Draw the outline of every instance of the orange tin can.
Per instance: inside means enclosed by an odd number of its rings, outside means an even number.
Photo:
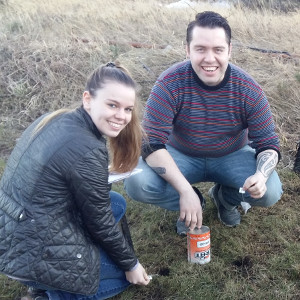
[[[193,230],[188,231],[187,236],[188,261],[192,263],[204,264],[210,262],[211,258],[210,236],[210,231],[209,227],[203,225],[200,229],[196,228]]]

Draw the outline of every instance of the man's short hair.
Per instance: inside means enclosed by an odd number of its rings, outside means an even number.
[[[205,12],[198,13],[196,16],[194,21],[190,22],[187,28],[187,32],[186,39],[187,45],[189,46],[192,40],[192,34],[193,30],[196,26],[201,27],[212,28],[210,29],[217,28],[223,28],[225,32],[226,36],[227,43],[230,44],[231,40],[231,29],[226,19],[219,14],[215,12],[211,11],[203,11]]]

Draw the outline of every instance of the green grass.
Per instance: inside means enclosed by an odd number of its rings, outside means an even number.
[[[289,190],[285,193],[280,202],[270,208],[251,208],[246,215],[242,215],[242,224],[235,228],[227,228],[218,221],[215,208],[212,203],[208,200],[203,223],[211,228],[211,238],[212,258],[211,262],[205,265],[189,264],[187,260],[186,238],[178,236],[175,232],[175,224],[178,216],[177,212],[171,212],[149,205],[138,203],[128,199],[128,218],[137,254],[141,262],[150,274],[159,274],[148,287],[131,287],[125,292],[113,299],[275,299],[299,299],[300,295],[300,259],[300,229],[299,222],[300,214],[297,209],[298,205],[297,198],[300,185],[299,180],[294,173],[288,171],[282,174],[282,180],[291,178],[298,179],[298,183],[294,185],[294,190]],[[208,184],[198,185],[207,198]],[[122,193],[122,185],[115,185],[114,189]]]
[[[26,291],[26,288],[22,285],[16,281],[8,278],[8,277],[5,276],[0,274],[0,299],[3,300],[9,300],[20,299],[18,298],[22,295],[25,295]]]
[[[207,192],[212,183],[201,184],[197,185],[203,192],[207,200],[207,207],[204,213],[204,224],[210,227],[211,233],[211,247],[212,255],[211,262],[204,265],[192,264],[187,261],[187,237],[177,236],[175,227],[179,212],[168,211],[157,207],[136,202],[128,198],[124,191],[122,183],[113,184],[113,190],[122,193],[128,200],[127,216],[137,256],[149,274],[157,274],[148,286],[131,286],[123,293],[112,298],[116,300],[142,299],[212,300],[219,299],[224,300],[259,299],[300,299],[300,235],[298,193],[300,189],[300,179],[290,171],[280,172],[283,184],[287,179],[286,190],[281,200],[271,208],[262,208],[252,207],[246,215],[242,215],[241,225],[235,228],[228,228],[221,224],[217,218],[216,209],[208,197]],[[18,299],[26,290],[22,285],[4,276],[0,276],[0,290],[3,289],[0,299]],[[293,181],[293,190],[288,186]]]

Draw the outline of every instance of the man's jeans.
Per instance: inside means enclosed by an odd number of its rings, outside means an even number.
[[[216,158],[201,158],[188,156],[178,151],[171,146],[167,146],[167,150],[171,155],[182,173],[191,184],[202,182],[212,182],[219,183],[221,187],[222,204],[226,207],[238,206],[242,201],[247,202],[252,206],[258,206],[267,207],[276,203],[280,198],[282,194],[282,185],[276,171],[273,171],[267,182],[267,191],[263,197],[259,199],[253,199],[247,192],[244,194],[239,193],[239,188],[243,186],[245,180],[256,172],[256,162],[254,149],[247,145],[241,149],[225,156]],[[128,195],[133,199],[144,203],[153,204],[169,210],[179,210],[179,195],[175,189],[151,169],[141,157],[137,168],[143,169],[142,173],[130,177],[125,180],[125,189]]]
[[[104,250],[100,248],[100,257],[101,261],[100,272],[100,283],[99,288],[96,294],[92,296],[87,296],[65,292],[64,291],[54,290],[49,289],[48,287],[34,282],[21,282],[27,285],[31,286],[34,288],[47,290],[48,295],[50,300],[98,300],[107,299],[124,291],[130,284],[126,279],[125,272],[120,269],[110,258]],[[110,194],[112,211],[114,216],[117,222],[122,218],[126,211],[126,201],[123,196],[115,192],[111,191]]]

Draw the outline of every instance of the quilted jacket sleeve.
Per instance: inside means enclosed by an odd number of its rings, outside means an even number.
[[[104,147],[101,149],[97,148],[88,152],[73,166],[68,175],[68,181],[75,199],[76,205],[82,217],[83,225],[89,233],[96,244],[98,243],[109,255],[122,270],[127,271],[134,267],[137,261],[134,251],[128,244],[124,237],[122,232],[116,223],[111,210],[109,194],[108,173],[107,151]]]

